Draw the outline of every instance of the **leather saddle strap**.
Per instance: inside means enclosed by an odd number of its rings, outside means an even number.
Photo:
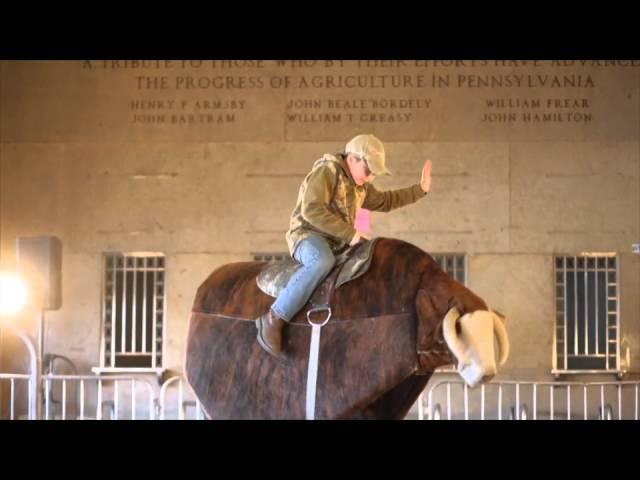
[[[307,320],[312,328],[309,353],[307,377],[306,396],[305,411],[307,420],[315,420],[315,409],[317,382],[317,377],[319,361],[319,353],[321,330],[329,321],[332,313],[330,307],[326,306],[325,307],[313,308],[307,312]],[[321,312],[326,316],[322,321],[312,321],[311,314]]]
[[[321,282],[321,284],[316,289],[311,298],[311,301],[313,308],[325,307],[329,307],[331,299],[338,276],[344,264],[342,264],[333,270],[327,278]]]
[[[333,320],[332,324],[338,323],[340,324],[350,322],[358,322],[372,320],[385,320],[395,318],[409,317],[413,314],[409,312],[401,312],[403,313],[398,313],[375,316],[367,317],[362,317],[354,319],[344,320]],[[210,313],[193,311],[190,313],[201,315],[207,317],[223,319],[228,320],[248,322],[255,324],[255,318],[249,318],[241,316],[215,313]],[[309,325],[305,323],[289,323],[287,328],[294,327],[309,327]]]

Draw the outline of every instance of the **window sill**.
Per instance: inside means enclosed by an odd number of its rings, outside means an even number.
[[[563,375],[616,375],[618,379],[622,379],[627,372],[625,369],[619,370],[612,369],[608,370],[563,370],[552,369],[551,374],[556,378],[554,379],[559,379]]]

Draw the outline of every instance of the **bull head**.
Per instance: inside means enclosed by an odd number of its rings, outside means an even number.
[[[496,336],[500,356],[498,364],[502,366],[507,360],[509,353],[509,342],[506,330],[500,315],[492,311],[480,310],[461,316],[457,308],[453,307],[448,311],[443,322],[443,335],[446,342],[452,352],[458,360],[458,372],[468,385],[472,388],[479,384],[488,381],[497,373],[493,337]],[[456,323],[460,323],[461,333],[457,334]]]

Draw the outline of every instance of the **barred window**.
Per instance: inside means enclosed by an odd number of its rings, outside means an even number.
[[[444,253],[442,254],[436,254],[432,255],[434,259],[446,273],[456,280],[465,285],[467,284],[467,258],[465,254],[459,253]]]
[[[462,253],[441,253],[432,255],[434,259],[447,274],[464,285],[467,285],[467,256]],[[435,372],[446,373],[454,373],[456,370],[454,365],[447,365],[437,368]]]
[[[164,323],[165,313],[165,256],[159,253],[106,253],[104,257],[103,335],[102,342],[102,368],[93,370],[117,370],[160,369],[162,365]]]
[[[263,253],[254,253],[253,255],[254,261],[263,261],[272,263],[285,261],[289,256],[289,254],[285,252],[281,252],[269,253],[261,252]]]
[[[579,256],[556,256],[554,260],[556,320],[554,347],[553,374],[570,373],[585,373],[620,372],[619,335],[619,313],[618,260],[614,254],[586,254]]]

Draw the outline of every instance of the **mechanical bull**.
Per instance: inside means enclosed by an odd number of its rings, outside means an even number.
[[[255,319],[268,310],[274,299],[258,282],[265,268],[276,268],[261,262],[244,262],[225,265],[213,272],[197,290],[189,325],[186,346],[186,377],[209,419],[402,419],[426,385],[434,369],[457,362],[459,375],[472,387],[490,380],[508,357],[509,343],[501,315],[491,311],[482,299],[445,273],[431,256],[412,244],[394,239],[381,238],[355,248],[362,254],[358,274],[340,278],[350,260],[338,264],[316,291],[309,302],[285,328],[283,343],[285,355],[279,358],[269,355],[257,344]],[[499,362],[495,360],[494,335],[497,340]],[[358,258],[353,250],[350,258]]]

